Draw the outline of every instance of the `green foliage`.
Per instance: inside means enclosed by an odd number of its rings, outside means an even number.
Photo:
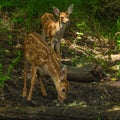
[[[101,120],[100,116],[99,118],[98,116],[98,120]]]
[[[10,35],[8,35],[8,44],[11,45],[12,45],[12,36]]]
[[[10,79],[10,77],[6,75],[5,76],[2,70],[3,70],[3,66],[4,65],[0,64],[0,87],[3,87],[4,86],[4,82],[9,79]]]
[[[118,62],[116,68],[117,66],[117,71],[115,75],[116,75],[116,77],[120,78],[120,62]]]
[[[117,39],[117,45],[120,51],[120,35],[118,35],[116,39]]]
[[[118,49],[120,50],[120,18],[119,18],[116,23],[117,33],[119,34],[116,34],[115,38],[116,37],[115,39],[117,42]]]
[[[12,60],[11,65],[10,63],[7,70],[6,71],[8,72],[4,73],[4,71],[3,73],[4,67],[1,63],[0,66],[0,87],[3,87],[4,86],[4,82],[7,80],[11,79],[11,73],[14,68],[18,63],[20,61],[22,53],[21,55],[21,50],[20,52],[18,49],[16,58]]]
[[[89,30],[89,28],[85,21],[80,22],[76,23],[76,25],[79,29],[81,33],[82,32]]]
[[[72,58],[71,61],[73,66],[76,66],[80,61],[80,56],[74,55],[76,56]]]

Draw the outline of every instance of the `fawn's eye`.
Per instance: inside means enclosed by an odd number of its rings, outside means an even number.
[[[61,90],[64,94],[66,91],[66,89],[64,88]]]
[[[65,17],[61,17],[62,21],[64,18]]]

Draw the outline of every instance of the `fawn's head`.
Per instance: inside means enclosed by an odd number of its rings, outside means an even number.
[[[55,15],[59,17],[59,22],[62,24],[70,24],[69,16],[73,11],[73,6],[75,5],[71,4],[68,8],[66,12],[60,12],[58,8],[57,7],[53,7],[53,11]]]
[[[67,80],[67,67],[66,66],[62,66],[64,67],[62,68],[58,79],[56,83],[56,87],[58,94],[58,101],[59,99],[60,103],[63,103],[65,99],[66,100],[67,99],[67,95],[68,91],[69,83]]]

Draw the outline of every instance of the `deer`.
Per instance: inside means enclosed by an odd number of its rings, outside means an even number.
[[[43,40],[40,34],[35,32],[31,32],[26,35],[24,39],[24,76],[24,80],[23,91],[22,96],[27,98],[27,101],[31,101],[32,99],[32,95],[33,89],[35,85],[36,81],[37,72],[46,74],[50,76],[53,81],[54,85],[55,85],[58,96],[58,100],[60,103],[64,103],[64,102],[67,98],[68,89],[69,85],[69,83],[67,80],[67,66],[65,65],[61,67],[61,62],[59,58],[56,54],[54,50],[49,46],[45,40]],[[31,80],[30,89],[27,97],[27,77],[28,71],[29,70],[28,65],[32,66],[31,67]],[[43,96],[47,96],[47,93],[41,78],[39,78],[41,90]]]
[[[67,26],[69,26],[70,22],[69,16],[73,11],[73,6],[75,5],[71,4],[68,8],[67,11],[63,12],[60,12],[58,8],[57,7],[53,7],[53,11],[54,13],[58,18],[58,20],[55,19],[54,15],[50,13],[46,13],[42,15],[41,20],[42,31],[42,35],[43,39],[47,39],[45,38],[48,37],[50,44],[50,45],[56,52],[59,57],[61,57],[60,48],[60,43],[64,33]]]

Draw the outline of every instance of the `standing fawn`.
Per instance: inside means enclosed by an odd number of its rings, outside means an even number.
[[[60,53],[60,42],[63,36],[64,32],[66,28],[70,23],[69,16],[72,13],[73,9],[73,4],[69,6],[67,10],[67,11],[64,12],[60,12],[58,8],[54,7],[53,6],[53,10],[54,14],[58,17],[58,20],[56,21],[53,14],[47,13],[46,13],[41,17],[42,33],[42,37],[45,39],[47,37],[49,38],[51,47],[54,49],[59,57],[61,56]]]
[[[67,75],[67,70],[66,66],[63,66],[62,70],[61,68],[61,64],[60,60],[56,54],[53,49],[50,48],[46,42],[47,41],[42,40],[42,38],[39,33],[33,32],[26,35],[24,42],[24,56],[25,60],[24,71],[24,81],[23,92],[22,96],[25,97],[27,96],[27,90],[26,83],[27,85],[27,80],[28,66],[27,68],[28,62],[31,65],[32,73],[31,83],[29,93],[27,99],[29,101],[31,101],[32,97],[32,94],[33,90],[36,80],[36,71],[41,72],[49,75],[53,81],[54,85],[55,84],[58,95],[58,99],[60,102],[64,102],[65,99],[67,99],[68,86]],[[47,96],[47,93],[45,89],[41,79],[39,77],[41,87],[41,91],[43,95],[43,96]]]

